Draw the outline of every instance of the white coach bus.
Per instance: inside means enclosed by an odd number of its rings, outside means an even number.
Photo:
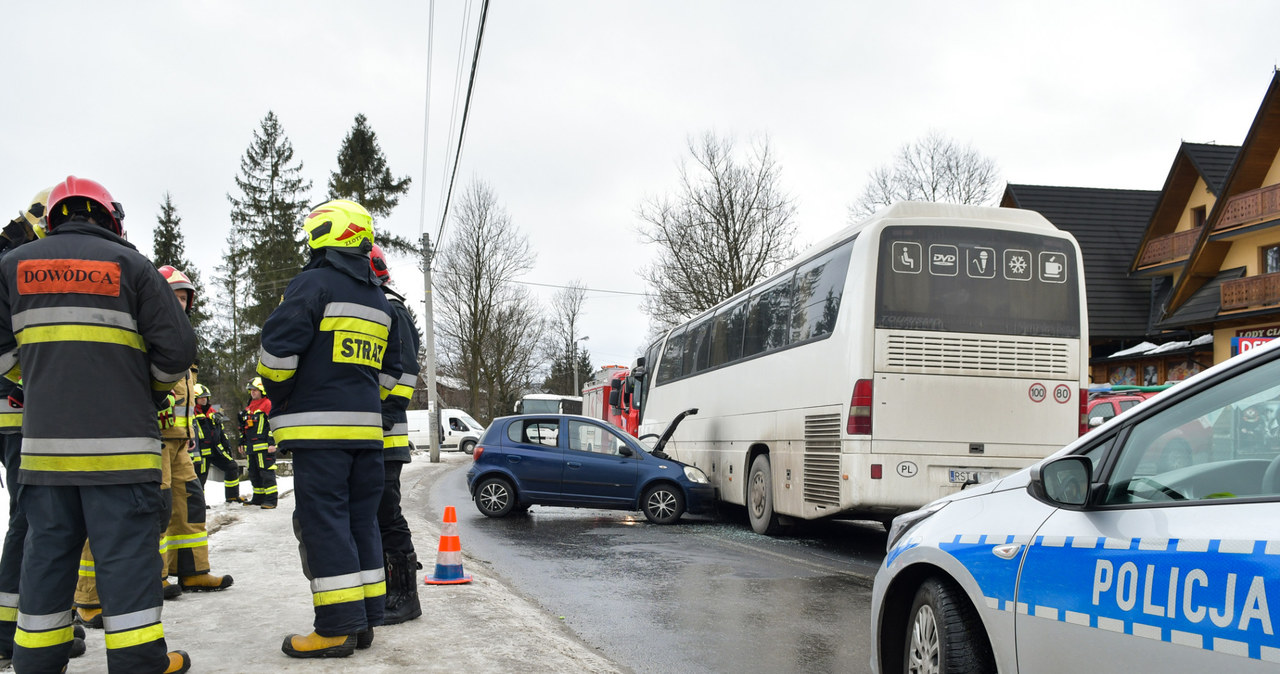
[[[894,205],[820,243],[779,273],[670,331],[646,351],[641,381],[642,435],[661,432],[683,409],[699,409],[679,425],[664,451],[707,472],[722,501],[746,506],[754,531],[770,534],[784,530],[794,518],[857,517],[884,521],[972,483],[995,480],[1041,459],[1081,435],[1087,384],[1087,321],[1082,260],[1076,240],[1036,213],[1022,210],[908,202]]]

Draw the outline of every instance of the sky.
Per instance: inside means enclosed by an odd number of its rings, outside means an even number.
[[[703,0],[637,2],[494,0],[490,6],[454,196],[474,180],[487,183],[537,256],[524,281],[543,307],[562,285],[577,281],[589,288],[580,323],[594,366],[632,362],[649,336],[640,269],[658,253],[638,235],[638,206],[647,198],[674,192],[689,138],[711,131],[746,145],[767,136],[781,167],[781,186],[796,200],[800,250],[848,224],[848,210],[872,170],[889,162],[900,147],[936,130],[996,161],[1004,183],[1159,190],[1181,141],[1240,145],[1280,60],[1280,2],[922,2]],[[179,209],[189,257],[208,280],[221,258],[240,161],[268,110],[277,114],[319,202],[355,114],[366,114],[394,174],[414,179],[398,209],[374,227],[413,239],[441,228],[442,196],[471,58],[481,3],[452,0],[427,1],[249,0],[145,0],[127,3],[63,0],[5,3],[8,33],[0,49],[0,80],[7,94],[0,110],[0,202],[14,214],[37,192],[71,174],[100,181],[125,206],[128,237],[146,254],[165,191]],[[394,287],[419,304],[425,293],[416,260],[391,258]]]

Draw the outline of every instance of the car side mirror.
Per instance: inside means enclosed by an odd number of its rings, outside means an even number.
[[[1092,483],[1092,464],[1088,457],[1073,455],[1059,458],[1032,468],[1028,491],[1034,498],[1052,506],[1076,510],[1083,509],[1088,500]]]
[[[1095,428],[1103,424],[1105,420],[1102,416],[1097,416],[1089,418],[1089,428]]]
[[[609,403],[610,407],[617,411],[620,407],[620,391],[616,388],[611,390],[609,396]]]
[[[619,449],[619,454],[624,457],[630,457],[634,455],[633,450],[629,446],[623,445]]]

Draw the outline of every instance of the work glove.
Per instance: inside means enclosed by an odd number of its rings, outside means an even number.
[[[176,396],[170,392],[166,397],[166,405],[157,411],[157,417],[159,426],[161,430],[172,428],[176,425],[176,418],[174,412],[174,407],[176,403]]]
[[[16,387],[8,396],[8,400],[11,407],[16,408],[24,408],[24,390],[20,387]]]

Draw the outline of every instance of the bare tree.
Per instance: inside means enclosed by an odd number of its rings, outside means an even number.
[[[495,336],[503,319],[502,310],[513,303],[512,281],[532,269],[534,258],[527,238],[516,229],[490,187],[482,181],[474,181],[459,198],[450,239],[440,252],[437,267],[440,271],[435,284],[440,302],[437,312],[438,330],[443,358],[448,371],[467,382],[470,395],[470,411],[482,410],[480,400],[482,387],[497,375],[491,370],[502,367],[486,353],[489,340]]]
[[[543,346],[547,361],[553,364],[562,363],[567,365],[577,360],[578,350],[577,341],[586,336],[582,334],[580,320],[583,305],[586,298],[586,289],[580,280],[573,280],[553,296],[547,330],[547,338]],[[546,382],[554,383],[557,390],[548,390],[552,393],[564,393],[572,390],[573,367],[568,367],[564,372],[566,381],[561,383],[552,371]],[[581,395],[577,391],[569,395]]]
[[[641,271],[652,293],[644,308],[656,325],[669,325],[700,312],[753,285],[794,256],[795,208],[793,198],[781,189],[780,168],[766,138],[755,141],[746,157],[735,155],[734,141],[708,132],[698,139],[689,138],[688,147],[694,165],[683,162],[679,169],[679,186],[675,194],[646,199],[639,208],[641,239],[659,246],[658,260]]]
[[[517,400],[524,391],[533,387],[535,375],[542,365],[537,346],[545,337],[545,320],[526,288],[507,286],[497,309],[490,338],[486,340],[483,351],[485,381],[488,393],[488,419],[509,414]]]
[[[937,131],[932,131],[920,139],[902,146],[892,163],[880,166],[872,171],[861,197],[849,207],[850,220],[857,220],[884,207],[900,201],[919,201],[979,205],[993,204],[999,193],[999,171],[995,161],[982,155],[971,146],[963,146]]]

